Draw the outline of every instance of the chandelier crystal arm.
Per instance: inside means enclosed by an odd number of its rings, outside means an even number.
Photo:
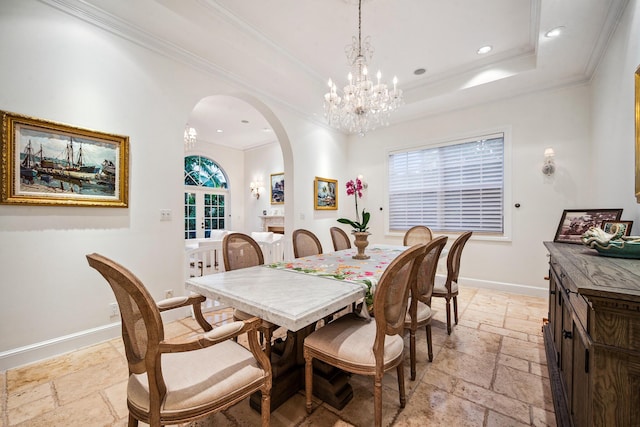
[[[372,57],[374,50],[370,42],[370,37],[366,37],[363,43],[361,32],[361,8],[362,0],[358,2],[358,35],[353,37],[351,46],[346,46],[345,51],[351,70],[348,75],[348,83],[340,94],[334,81],[329,79],[329,92],[324,95],[324,103],[325,115],[330,125],[349,133],[357,133],[364,136],[368,132],[382,125],[387,125],[390,114],[402,104],[402,91],[397,88],[397,77],[393,81],[393,91],[389,91],[386,83],[381,81],[382,75],[379,70],[376,76],[378,82],[374,85],[368,75],[368,62]]]

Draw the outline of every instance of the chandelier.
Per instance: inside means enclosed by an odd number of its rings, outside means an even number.
[[[397,89],[397,77],[393,78],[393,89],[389,90],[386,83],[381,82],[381,71],[377,72],[375,85],[370,78],[367,65],[371,58],[374,50],[370,43],[370,36],[363,41],[361,37],[361,6],[362,0],[359,0],[358,13],[358,36],[352,38],[352,45],[345,47],[345,53],[352,70],[348,75],[348,83],[340,95],[334,82],[329,78],[329,92],[324,95],[324,108],[326,117],[330,126],[340,129],[349,133],[356,133],[362,136],[380,126],[389,124],[388,120],[391,113],[402,104],[402,90]]]
[[[185,149],[189,150],[189,149],[193,148],[197,140],[196,137],[197,137],[197,133],[195,129],[196,128],[191,127],[187,124],[184,131],[184,137]]]

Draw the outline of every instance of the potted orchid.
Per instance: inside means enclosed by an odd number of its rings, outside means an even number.
[[[362,211],[362,221],[360,220],[360,216],[358,210],[358,198],[362,198],[363,184],[361,178],[356,178],[356,180],[351,180],[346,183],[346,191],[349,196],[353,195],[355,200],[356,222],[346,218],[340,218],[336,221],[340,223],[349,225],[353,228],[354,232],[366,232],[369,227],[367,226],[371,214],[364,209]]]
[[[355,181],[351,180],[346,183],[346,191],[348,196],[353,195],[355,201],[356,219],[355,221],[345,218],[340,218],[336,221],[340,223],[349,225],[353,228],[352,232],[355,238],[354,244],[358,249],[358,253],[352,257],[355,259],[367,259],[370,257],[364,254],[364,250],[368,244],[368,235],[370,234],[367,230],[369,229],[368,224],[370,217],[370,213],[363,208],[362,211],[362,219],[360,216],[358,209],[358,198],[362,198],[364,186],[359,176]]]

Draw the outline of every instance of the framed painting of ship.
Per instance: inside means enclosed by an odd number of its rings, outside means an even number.
[[[81,206],[100,207],[128,207],[128,187],[129,137],[75,127],[4,111],[0,111],[2,121],[0,178],[1,196],[0,202],[4,204]]]

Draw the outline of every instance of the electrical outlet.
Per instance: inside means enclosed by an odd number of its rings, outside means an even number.
[[[172,211],[169,209],[161,209],[160,212],[160,220],[163,221],[171,221],[172,219]]]
[[[165,290],[165,299],[173,298],[174,294],[173,289],[167,289],[169,290]]]
[[[110,303],[109,306],[110,312],[110,316],[113,317],[118,316],[119,314],[119,308],[117,303]]]

